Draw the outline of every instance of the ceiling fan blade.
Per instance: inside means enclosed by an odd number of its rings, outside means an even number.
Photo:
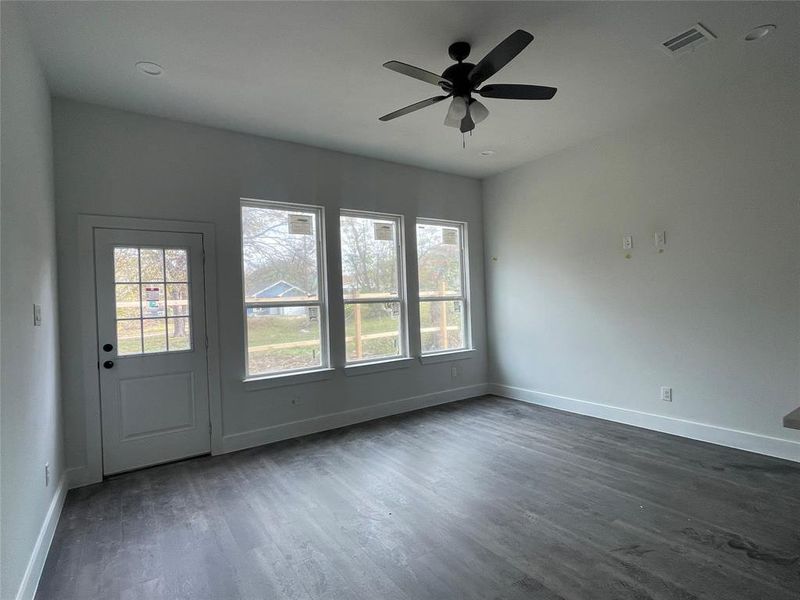
[[[548,100],[554,97],[558,88],[544,86],[513,84],[488,84],[476,92],[484,97],[489,98],[532,100]]]
[[[479,62],[474,67],[469,74],[469,79],[473,86],[476,87],[501,69],[516,56],[534,39],[533,35],[523,30],[517,30],[500,43]]]
[[[452,87],[452,82],[432,72],[397,61],[390,61],[383,64],[384,67],[395,72],[438,86],[442,84],[446,84]]]
[[[442,95],[429,98],[397,110],[380,117],[379,120],[386,122],[434,104],[446,99],[450,95]]]

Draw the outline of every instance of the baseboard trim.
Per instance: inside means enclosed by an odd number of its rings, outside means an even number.
[[[800,442],[671,417],[642,412],[584,400],[518,387],[491,382],[488,386],[489,393],[512,399],[643,428],[719,445],[793,461],[800,462]]]
[[[67,492],[67,481],[66,476],[62,475],[55,493],[52,499],[38,536],[16,595],[16,600],[30,600],[34,598],[44,566],[56,529]]]
[[[258,429],[223,436],[223,453],[235,451],[320,432],[393,415],[479,396],[487,393],[487,384],[477,384],[395,400],[388,402],[329,414]]]

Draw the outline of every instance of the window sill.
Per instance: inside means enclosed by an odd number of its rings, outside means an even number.
[[[313,382],[327,380],[333,377],[335,370],[334,368],[321,368],[316,370],[249,378],[244,380],[243,383],[246,391],[272,388]]]
[[[465,349],[422,355],[419,359],[422,364],[432,364],[474,358],[477,352],[473,347],[472,349]]]
[[[356,376],[396,369],[407,368],[415,361],[411,358],[394,359],[363,363],[346,366],[344,369],[346,376]]]

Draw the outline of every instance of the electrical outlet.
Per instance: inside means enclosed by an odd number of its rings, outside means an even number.
[[[663,401],[668,402],[672,402],[672,388],[668,387],[661,387],[661,394],[660,399]]]
[[[45,463],[44,467],[45,473],[45,483],[46,487],[49,486],[50,476],[49,463]]]
[[[654,234],[654,244],[656,249],[664,249],[666,246],[666,231],[659,231]]]
[[[456,365],[451,365],[451,379],[456,379],[458,378],[460,373],[459,371],[459,367]]]
[[[622,246],[624,250],[631,250],[633,246],[633,239],[632,235],[624,235],[623,238],[623,242]]]
[[[301,399],[299,394],[294,394],[291,400],[291,404],[294,406],[298,406],[302,404]]]

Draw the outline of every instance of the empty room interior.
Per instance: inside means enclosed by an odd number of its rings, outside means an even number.
[[[800,2],[178,1],[1,1],[0,6],[0,347],[0,600],[627,600],[797,600],[800,596]]]

